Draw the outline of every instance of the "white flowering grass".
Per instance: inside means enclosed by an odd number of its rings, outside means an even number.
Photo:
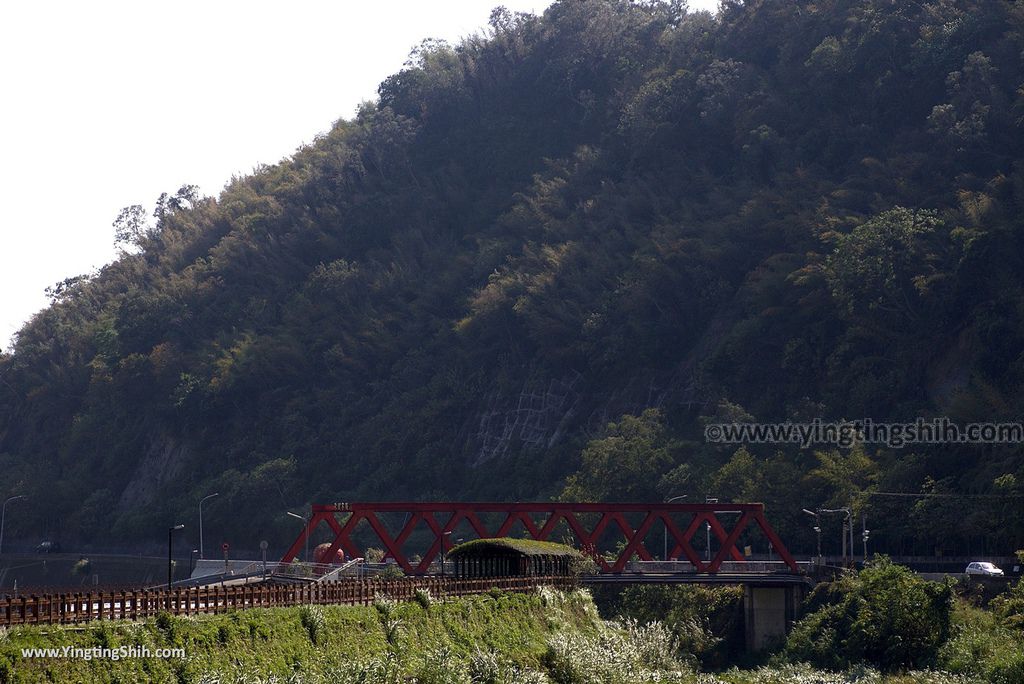
[[[550,684],[550,680],[545,673],[522,667],[508,660],[499,654],[492,651],[485,651],[477,650],[470,656],[469,671],[473,684]]]
[[[949,673],[932,671],[912,671],[902,674],[885,675],[874,669],[867,667],[856,667],[844,672],[833,672],[815,669],[805,664],[795,664],[769,667],[762,667],[754,670],[744,671],[734,669],[715,677],[701,680],[701,684],[983,684],[984,680]]]
[[[660,623],[640,625],[633,620],[620,623],[609,623],[595,636],[570,633],[557,634],[549,640],[546,660],[551,678],[559,684],[641,684],[649,682],[693,682],[693,674],[677,657],[675,639],[670,630]]]

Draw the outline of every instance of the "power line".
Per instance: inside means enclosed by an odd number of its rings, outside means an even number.
[[[869,496],[882,496],[912,498],[944,498],[967,499],[1024,499],[1024,494],[970,494],[948,493],[915,493],[893,492],[876,492],[866,491],[861,494]]]

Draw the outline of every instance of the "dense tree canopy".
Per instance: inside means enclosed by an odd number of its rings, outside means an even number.
[[[14,537],[54,536],[100,544],[157,535],[169,517],[191,519],[201,495],[219,490],[219,533],[243,547],[295,533],[283,510],[311,502],[387,498],[543,498],[570,493],[608,498],[702,495],[761,498],[795,546],[813,544],[801,507],[851,501],[879,522],[877,541],[893,552],[972,542],[994,549],[1023,547],[1024,460],[1018,447],[859,448],[855,455],[783,445],[722,448],[703,442],[702,424],[725,411],[770,421],[870,417],[879,422],[945,414],[956,420],[1017,420],[1024,406],[1024,249],[1024,6],[1002,0],[822,0],[725,2],[719,15],[686,12],[683,2],[561,1],[536,17],[495,10],[488,30],[455,46],[428,40],[379,88],[379,98],[285,161],[230,181],[219,197],[199,197],[191,185],[158,199],[155,213],[128,207],[114,223],[123,256],[94,274],[65,280],[0,359],[0,494],[25,491],[46,502],[12,521]],[[875,491],[946,493],[920,502],[872,496]],[[929,536],[937,518],[953,526],[941,539]],[[958,500],[962,492],[1003,497]],[[629,463],[613,467],[620,444]]]

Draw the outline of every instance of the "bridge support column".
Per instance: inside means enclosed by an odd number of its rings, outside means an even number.
[[[744,601],[746,644],[748,651],[755,652],[776,646],[783,642],[799,613],[804,597],[804,589],[801,585],[779,586],[761,586],[746,584],[744,588]]]

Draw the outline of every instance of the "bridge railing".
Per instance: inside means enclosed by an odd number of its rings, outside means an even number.
[[[755,574],[794,573],[793,567],[789,563],[779,560],[748,560],[746,561],[723,561],[717,570],[717,574]],[[626,565],[624,572],[628,573],[659,574],[709,574],[700,570],[689,561],[669,560],[656,560],[652,561],[632,561]],[[805,571],[813,568],[813,563],[808,561],[796,561],[797,572]]]
[[[142,589],[110,592],[39,594],[16,597],[0,597],[0,626],[32,624],[74,624],[99,620],[137,620],[153,617],[162,612],[178,615],[213,614],[260,607],[286,607],[304,605],[369,605],[382,596],[398,600],[413,600],[417,591],[424,590],[441,599],[485,593],[493,589],[516,592],[530,591],[541,585],[565,589],[576,587],[576,578],[566,576],[541,576],[468,579],[449,577],[422,577],[394,579],[345,579],[336,581],[298,585],[279,584],[188,587],[157,590]]]

